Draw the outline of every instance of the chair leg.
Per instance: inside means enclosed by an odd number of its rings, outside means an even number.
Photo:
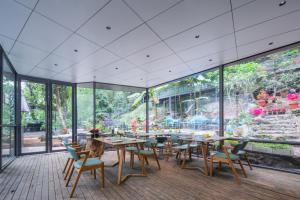
[[[145,160],[147,165],[149,165],[149,163],[147,157],[144,157],[144,161]]]
[[[222,166],[222,162],[219,161],[218,164],[218,172],[221,172]]]
[[[188,150],[184,150],[184,156],[181,166],[181,168],[184,168],[185,166],[186,158],[187,154],[186,156],[187,152],[186,151]]]
[[[73,174],[75,168],[73,166],[69,176],[65,186],[67,187],[70,181]]]
[[[124,151],[123,154],[124,159],[123,161],[125,164],[126,156],[126,151]]]
[[[96,179],[96,169],[95,168],[93,173],[94,175],[94,179]]]
[[[62,173],[66,173],[65,172],[69,164],[70,160],[70,158],[68,158]]]
[[[244,176],[245,176],[246,179],[247,177],[247,175],[245,170],[240,159],[238,159],[238,163],[239,163]]]
[[[233,164],[232,161],[229,161],[228,163],[231,169],[233,174],[235,177],[237,183],[240,184],[240,179],[237,173],[236,169],[235,169]]]
[[[250,169],[251,171],[252,169],[252,167],[247,155],[248,154],[245,154],[245,158],[247,162]]]
[[[64,180],[66,180],[69,174],[71,169],[73,166],[74,161],[72,158],[68,168],[67,173],[65,175]]]
[[[75,182],[70,195],[70,198],[72,198],[74,193],[79,180],[81,173],[81,172],[80,170],[78,174]]]
[[[210,162],[210,176],[214,175],[213,174],[213,166],[214,168],[213,163],[213,157],[211,157]]]
[[[104,175],[104,163],[101,167],[101,178],[100,178],[102,181],[102,188],[104,188],[105,181],[103,180],[105,180]]]

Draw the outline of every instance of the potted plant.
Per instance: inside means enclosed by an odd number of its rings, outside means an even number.
[[[287,99],[289,102],[289,108],[292,110],[297,109],[299,106],[298,100],[299,98],[299,94],[295,93],[290,93],[287,95]]]
[[[257,99],[256,102],[259,106],[264,107],[267,105],[268,96],[269,96],[267,92],[265,90],[261,90],[257,96],[256,99]]]
[[[88,132],[92,133],[92,136],[90,137],[95,138],[99,137],[99,129],[95,128],[92,129]]]

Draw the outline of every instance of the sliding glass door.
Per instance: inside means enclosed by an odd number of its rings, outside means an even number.
[[[52,84],[52,127],[51,132],[52,138],[51,142],[52,150],[60,150],[65,149],[63,144],[61,143],[64,142],[72,142],[72,86],[66,85],[56,84]]]
[[[41,152],[46,152],[47,138],[47,115],[46,111],[47,107],[46,96],[46,83],[37,82],[26,80],[21,80],[21,154]]]

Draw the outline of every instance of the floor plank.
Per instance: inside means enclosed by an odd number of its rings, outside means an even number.
[[[121,200],[156,199],[160,200],[193,199],[221,199],[240,200],[244,199],[275,200],[290,200],[300,199],[300,176],[271,170],[256,168],[251,171],[246,167],[248,178],[242,178],[242,184],[237,186],[231,173],[226,169],[220,173],[216,170],[215,175],[211,177],[203,175],[200,171],[194,170],[187,170],[181,169],[176,162],[173,158],[168,161],[160,160],[162,169],[158,170],[155,162],[150,159],[150,165],[146,167],[148,173],[148,177],[134,177],[130,178],[120,186],[116,184],[117,167],[106,167],[105,172],[105,188],[101,188],[99,172],[95,181],[89,172],[85,172],[81,177],[73,199],[88,200],[108,199]],[[63,152],[44,154],[25,156],[17,158],[4,172],[0,174],[0,199],[28,199],[57,200],[68,199],[77,174],[74,174],[69,187],[65,187],[64,174],[62,173],[66,160],[67,153]],[[106,152],[103,157],[104,162],[112,162],[116,159],[115,152]],[[134,169],[129,168],[128,159],[125,165],[124,173],[140,170],[138,160],[135,161]],[[195,157],[189,165],[202,165],[201,159]]]

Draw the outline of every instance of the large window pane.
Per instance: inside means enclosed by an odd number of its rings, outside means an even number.
[[[86,141],[90,129],[94,128],[93,127],[94,106],[93,101],[93,86],[92,82],[87,84],[78,84],[77,87],[77,142],[84,144]]]
[[[28,153],[46,151],[46,97],[45,92],[46,94],[46,88],[45,84],[30,81],[22,80],[21,83],[21,146],[22,144],[21,153]]]
[[[15,153],[15,75],[11,69],[10,68],[8,63],[6,59],[3,59],[3,80],[2,84],[3,98],[2,107],[3,105],[2,118],[2,123],[1,121],[2,127],[2,136],[1,140],[2,156],[2,165],[6,164],[14,155]]]
[[[224,72],[224,112],[225,134],[229,136],[241,136],[259,140],[282,142],[300,142],[300,111],[299,107],[300,93],[300,56],[299,47],[289,49],[267,55],[242,63],[225,67]],[[269,157],[264,153],[263,159],[254,154],[254,162],[281,168],[295,168],[293,158],[300,156],[299,146],[292,146],[288,144],[250,143],[247,147],[250,151],[272,154],[276,157]],[[282,162],[281,156],[287,156],[291,158]]]
[[[150,109],[149,113],[150,117],[150,131],[162,131],[201,134],[215,135],[219,129],[219,71],[218,69],[191,76],[181,80],[150,89],[149,95],[150,97]]]
[[[141,90],[131,89],[127,87],[119,87],[114,89],[106,89],[96,88],[95,94],[96,96],[96,128],[99,128],[100,131],[105,133],[110,132],[110,134],[114,128],[118,132],[130,131],[135,133],[138,132],[146,132],[146,103],[144,102],[145,90]]]
[[[62,144],[63,140],[65,142],[72,142],[72,87],[70,86],[54,84],[52,86],[52,150],[55,150],[64,149],[64,145]]]

